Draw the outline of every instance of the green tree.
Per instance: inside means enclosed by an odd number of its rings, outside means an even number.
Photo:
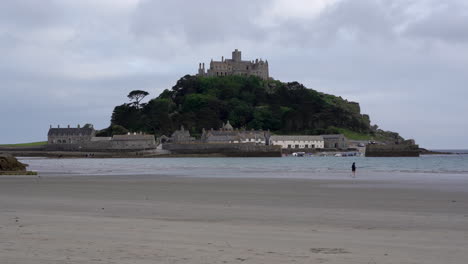
[[[112,125],[111,128],[111,133],[112,137],[114,135],[124,135],[128,133],[129,132],[125,127],[118,125]]]
[[[135,106],[136,108],[140,108],[141,106],[141,102],[145,97],[149,95],[149,93],[145,91],[141,90],[132,90],[127,96],[132,102],[131,104]]]
[[[142,121],[143,117],[141,109],[136,108],[129,104],[124,104],[119,106],[115,107],[111,118],[111,125],[119,125],[124,127],[132,131],[146,131]]]
[[[243,127],[261,129],[269,129],[276,133],[297,134],[310,134],[340,131],[349,131],[364,134],[384,134],[378,131],[371,129],[369,116],[361,114],[359,105],[339,97],[322,93],[305,87],[297,82],[284,83],[276,80],[263,80],[254,76],[201,77],[186,75],[178,80],[172,88],[164,90],[158,97],[151,100],[146,104],[142,104],[142,100],[149,94],[145,91],[137,90],[131,92],[128,97],[132,102],[115,107],[112,115],[111,126],[118,125],[132,131],[140,131],[152,133],[159,135],[169,135],[182,124],[190,131],[199,133],[203,129],[218,128],[225,120],[230,120],[234,127]],[[392,134],[386,133],[388,137]]]
[[[170,99],[164,98],[156,98],[158,99],[153,99],[148,102],[143,109],[144,117],[144,122],[147,127],[156,135],[169,135],[173,132],[173,128],[172,121],[170,117],[170,113],[175,109],[175,105]]]

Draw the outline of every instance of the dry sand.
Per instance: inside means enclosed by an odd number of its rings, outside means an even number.
[[[254,179],[217,179],[195,178],[110,176],[103,177],[81,176],[77,177],[44,175],[40,178],[4,176],[0,178],[0,263],[45,263],[296,263],[413,263],[461,264],[468,263],[468,192],[453,192],[437,190],[358,185],[352,180],[335,181],[315,180]]]

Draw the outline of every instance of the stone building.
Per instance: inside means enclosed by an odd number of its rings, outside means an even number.
[[[177,131],[173,132],[170,138],[164,141],[168,141],[174,143],[189,143],[194,141],[195,139],[193,136],[192,138],[189,131],[184,129],[184,126],[181,126],[180,130],[175,130]]]
[[[228,120],[219,130],[203,130],[201,138],[201,141],[205,143],[251,143],[263,145],[269,145],[270,132],[261,130],[252,130],[234,129]]]
[[[60,126],[54,128],[50,127],[48,134],[48,144],[52,145],[73,144],[82,144],[90,141],[94,137],[96,132],[92,126],[90,127],[83,128],[79,125],[75,128],[71,128],[69,124],[67,128],[60,128]]]
[[[348,141],[344,135],[342,134],[334,134],[332,135],[322,135],[325,144],[324,145],[325,148],[346,149],[348,148]]]
[[[112,149],[133,149],[137,150],[142,149],[150,149],[155,148],[156,144],[154,135],[138,133],[129,133],[126,135],[114,135],[111,140],[110,145]]]
[[[278,145],[282,147],[282,149],[320,149],[324,148],[324,139],[322,136],[300,135],[272,135],[270,138],[270,145]]]
[[[219,76],[238,75],[247,76],[252,75],[257,76],[263,79],[269,79],[269,72],[268,61],[263,61],[262,59],[248,60],[242,60],[241,51],[237,50],[232,52],[232,59],[227,59],[221,58],[221,61],[215,61],[211,60],[209,69],[205,71],[205,64],[200,62],[197,76]]]
[[[46,149],[52,151],[97,151],[95,152],[104,151],[134,151],[152,149],[156,148],[156,145],[154,135],[149,135],[141,133],[129,133],[126,135],[115,135],[112,137],[95,137],[96,132],[92,126],[90,127],[82,128],[79,126],[71,129],[69,125],[67,128],[50,128],[48,134],[48,143]]]

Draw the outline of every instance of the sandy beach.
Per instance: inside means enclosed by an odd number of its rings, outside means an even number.
[[[0,260],[1,264],[20,263],[245,263],[436,263],[455,264],[468,263],[468,192],[403,188],[381,185],[375,188],[370,181],[357,183],[352,179],[337,180],[194,178],[157,176],[152,177],[112,176],[77,176],[44,175],[40,177],[28,176],[4,176],[0,178]]]

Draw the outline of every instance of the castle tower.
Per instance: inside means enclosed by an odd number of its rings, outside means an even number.
[[[201,76],[205,76],[205,67],[204,63],[199,63],[198,75]]]
[[[236,50],[232,52],[232,60],[236,62],[240,62],[241,60],[241,51],[238,51],[238,49],[234,49]]]

